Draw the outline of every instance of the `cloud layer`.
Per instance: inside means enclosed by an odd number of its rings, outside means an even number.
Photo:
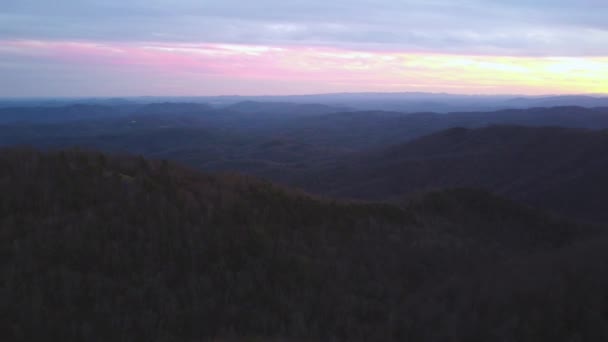
[[[0,96],[97,94],[101,95],[294,93],[336,91],[406,91],[410,90],[491,93],[608,92],[603,80],[608,79],[608,1],[602,0],[308,0],[214,0],[64,0],[57,2],[42,0],[4,0],[0,15]]]
[[[394,50],[478,54],[566,56],[608,55],[608,3],[604,0],[425,0],[259,0],[255,1],[233,0],[129,0],[63,0],[59,2],[42,0],[4,0],[0,20],[0,37],[6,39],[45,39],[68,40],[203,42],[240,44],[338,46],[349,49]]]

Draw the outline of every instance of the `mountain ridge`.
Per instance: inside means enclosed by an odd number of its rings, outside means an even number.
[[[411,142],[360,154],[343,163],[339,162],[317,175],[306,175],[307,178],[321,181],[316,185],[304,185],[305,188],[336,196],[363,198],[393,198],[428,189],[458,186],[471,186],[484,188],[533,205],[565,214],[575,214],[579,219],[589,215],[604,221],[608,218],[602,215],[603,191],[608,185],[608,178],[601,172],[608,164],[608,160],[601,153],[608,148],[608,130],[591,130],[555,127],[492,126],[477,129],[453,128],[420,138]],[[575,201],[577,205],[569,204],[568,200]]]

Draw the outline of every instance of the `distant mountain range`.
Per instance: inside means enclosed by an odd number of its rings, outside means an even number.
[[[319,104],[356,110],[377,110],[398,111],[411,113],[429,111],[443,113],[458,111],[486,111],[515,108],[551,107],[558,106],[608,107],[608,95],[566,95],[544,96],[492,95],[465,95],[438,93],[432,93],[410,92],[411,93],[345,93],[279,96],[210,96],[188,97],[146,97],[110,98],[38,99],[0,99],[0,107],[47,106],[63,106],[71,104],[86,104],[116,106],[125,106],[167,102],[174,103],[207,103],[218,108],[222,108],[242,102],[247,102],[307,104]]]
[[[240,172],[303,188],[311,192],[340,197],[382,200],[398,200],[415,192],[449,186],[466,186],[483,188],[568,217],[590,221],[608,221],[603,205],[605,177],[601,171],[606,165],[603,151],[608,149],[602,129],[608,129],[608,108],[560,107],[504,110],[487,112],[423,113],[408,113],[385,111],[347,111],[343,108],[313,104],[242,102],[220,109],[202,103],[161,103],[132,106],[73,105],[61,107],[0,108],[0,146],[27,145],[47,149],[77,147],[117,153],[128,153],[180,161],[206,171]]]

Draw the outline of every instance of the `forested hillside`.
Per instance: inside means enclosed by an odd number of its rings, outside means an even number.
[[[140,157],[113,157],[94,152],[60,151],[46,154],[24,148],[0,151],[0,251],[2,335],[6,341],[58,340],[117,341],[136,340],[163,341],[186,341],[215,339],[346,340],[486,341],[490,340],[567,341],[606,338],[607,285],[603,229],[571,224],[479,190],[457,189],[426,194],[399,205],[338,201],[313,197],[251,178],[235,175],[209,175],[165,161],[150,161]]]
[[[448,187],[476,187],[488,190],[557,214],[589,222],[608,222],[606,206],[608,183],[608,158],[605,153],[608,149],[608,131],[550,127],[493,126],[479,129],[453,128],[406,143],[363,153],[301,177],[301,185],[312,191],[340,197],[374,199],[399,199],[417,192]]]

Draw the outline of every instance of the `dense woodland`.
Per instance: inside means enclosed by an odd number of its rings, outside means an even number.
[[[0,273],[0,325],[3,341],[59,340],[114,341],[284,340],[303,341],[595,341],[608,339],[608,275],[605,264],[608,242],[601,227],[571,223],[480,190],[461,188],[422,194],[395,204],[326,200],[237,174],[209,175],[171,162],[72,150],[49,152],[13,148],[0,151]]]

